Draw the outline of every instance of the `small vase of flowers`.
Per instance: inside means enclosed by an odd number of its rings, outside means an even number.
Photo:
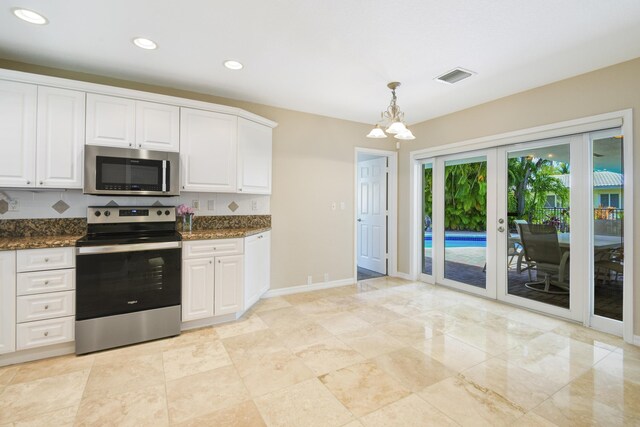
[[[177,214],[182,217],[182,231],[186,231],[191,232],[192,230],[193,218],[195,214],[193,208],[184,204],[180,204],[176,209]]]

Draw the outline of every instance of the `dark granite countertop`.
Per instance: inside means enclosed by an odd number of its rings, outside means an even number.
[[[74,247],[76,241],[83,236],[78,235],[54,235],[50,236],[12,237],[0,237],[0,250],[14,250],[61,247]],[[270,227],[248,227],[246,228],[232,228],[216,229],[194,230],[191,232],[180,232],[182,236],[183,240],[203,240],[233,238],[242,238],[270,230]]]
[[[180,232],[182,236],[183,240],[207,240],[214,239],[237,238],[243,238],[266,231],[271,230],[271,227],[248,227],[246,228],[234,228],[212,229],[194,230],[190,232]]]

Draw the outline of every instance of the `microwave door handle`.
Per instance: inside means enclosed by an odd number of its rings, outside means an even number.
[[[166,186],[166,176],[167,178],[166,165],[167,161],[163,159],[162,164],[162,191],[165,192],[167,191]]]

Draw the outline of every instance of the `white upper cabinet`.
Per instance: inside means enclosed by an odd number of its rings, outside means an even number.
[[[0,81],[0,187],[33,187],[35,182],[36,117],[37,85],[26,84],[7,81]]]
[[[238,117],[232,115],[187,108],[181,108],[180,145],[181,169],[182,178],[181,190],[187,191],[210,192],[236,192],[237,128]]]
[[[271,194],[272,164],[272,128],[240,117],[238,120],[238,161],[237,180],[238,192],[256,194]]]
[[[139,101],[136,101],[136,142],[138,148],[153,150],[178,152],[180,139],[179,124],[180,115],[179,111],[179,107],[170,105]]]
[[[87,115],[86,144],[126,148],[137,148],[164,151],[179,152],[179,107],[170,105],[135,100],[123,98],[89,93],[87,97]]]
[[[87,98],[86,125],[86,144],[116,147],[131,148],[135,146],[135,138],[136,136],[135,127],[136,101],[129,99],[88,93]]]
[[[82,188],[84,136],[85,124],[85,93],[76,91],[41,86],[38,89],[36,163],[36,186],[51,188]]]

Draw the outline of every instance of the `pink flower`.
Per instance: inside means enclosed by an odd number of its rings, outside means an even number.
[[[187,215],[192,215],[194,214],[194,210],[191,207],[184,204],[180,204],[176,209],[177,214],[182,216]]]

